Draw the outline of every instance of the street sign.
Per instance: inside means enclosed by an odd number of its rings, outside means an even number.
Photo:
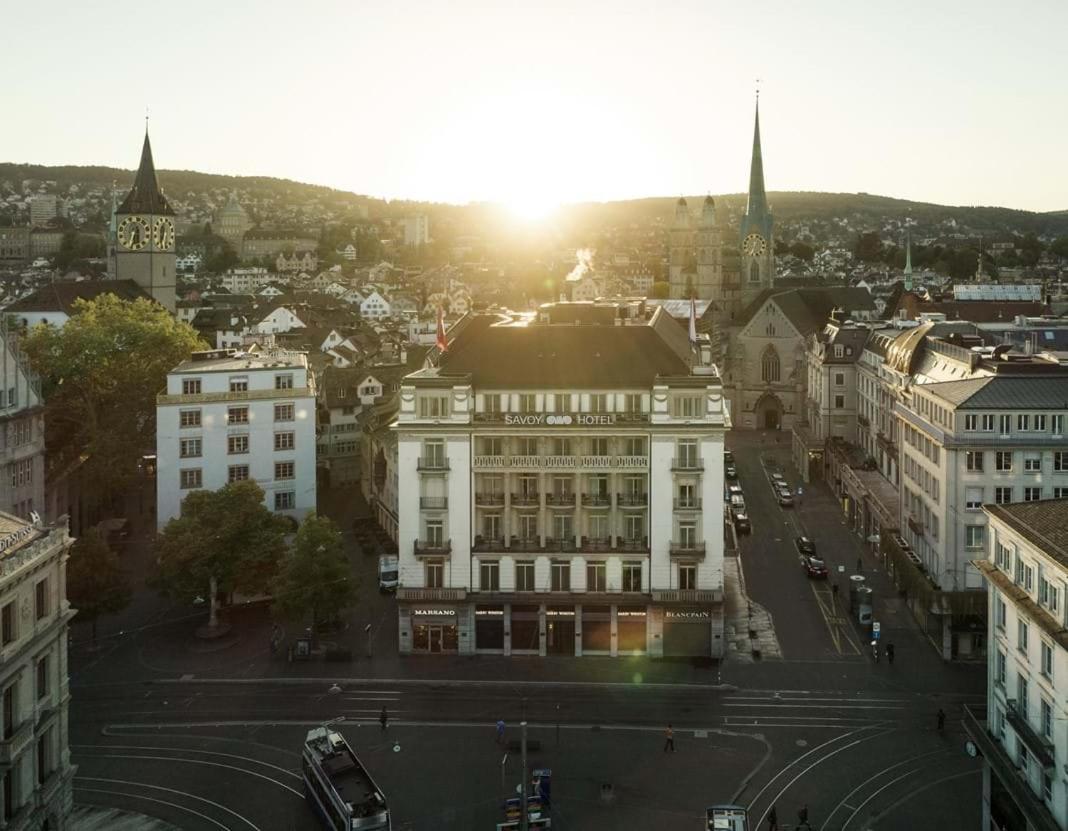
[[[798,496],[802,496],[803,494],[803,490],[801,486],[798,486],[796,490],[796,495]]]
[[[880,639],[881,629],[881,624],[877,621],[872,622],[872,629],[873,637],[876,641]]]
[[[838,572],[840,573],[844,573],[845,571],[845,566],[843,565],[839,565],[838,568]]]

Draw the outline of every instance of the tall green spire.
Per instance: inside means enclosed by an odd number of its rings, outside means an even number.
[[[746,214],[753,217],[767,212],[767,206],[762,159],[760,136],[759,113],[759,96],[756,106],[748,200]]]
[[[906,241],[906,261],[904,269],[904,290],[911,291],[913,287],[913,274],[911,260],[911,243],[910,232],[907,230]]]

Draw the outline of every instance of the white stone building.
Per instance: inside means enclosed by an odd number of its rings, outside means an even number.
[[[407,246],[419,247],[430,242],[429,224],[429,218],[425,215],[419,215],[415,216],[403,218],[404,244]]]
[[[392,312],[391,303],[377,291],[371,290],[360,303],[360,312],[362,318],[369,319],[382,319],[390,316]]]
[[[66,558],[71,541],[67,533],[65,518],[54,527],[40,527],[0,512],[0,690],[3,718],[0,730],[1,827],[9,831],[29,831],[44,828],[62,830],[68,827],[68,816],[73,806],[72,783],[76,768],[70,763],[68,711],[69,706],[67,629],[74,612],[66,601]]]
[[[45,429],[40,381],[18,349],[17,339],[3,319],[0,323],[0,478],[0,510],[27,520],[33,512],[45,515]]]
[[[695,358],[684,329],[659,308],[648,321],[640,304],[560,304],[544,305],[537,314],[467,316],[450,331],[449,348],[438,364],[411,374],[401,382],[397,434],[400,652],[517,654],[686,655],[712,657],[722,655],[723,523],[723,440],[730,421],[707,341]]]
[[[316,411],[314,382],[304,353],[273,351],[251,354],[228,349],[195,353],[168,374],[166,392],[157,397],[157,516],[159,528],[180,514],[182,498],[193,489],[216,490],[229,482],[252,478],[265,490],[266,507],[299,520],[316,507]]]

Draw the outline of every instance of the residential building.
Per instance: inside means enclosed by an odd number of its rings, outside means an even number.
[[[220,278],[221,287],[232,293],[250,293],[268,283],[274,276],[264,267],[241,267],[228,269]]]
[[[30,227],[0,227],[0,266],[23,265],[31,259]]]
[[[1019,503],[983,506],[988,532],[985,548],[976,562],[988,585],[988,677],[986,709],[966,707],[964,721],[969,751],[983,757],[982,830],[987,831],[1063,831],[1068,828],[1068,783],[1062,774],[1068,762],[1068,615],[1068,498]]]
[[[392,313],[391,303],[377,291],[371,290],[364,298],[360,305],[360,313],[363,318],[368,319],[378,319],[389,317]]]
[[[45,443],[43,405],[39,380],[19,351],[17,336],[8,329],[8,319],[5,315],[0,321],[0,512],[17,516],[27,520],[36,512],[43,515],[45,511]]]
[[[157,397],[157,516],[159,528],[180,514],[182,499],[191,491],[201,489],[216,490],[229,482],[252,479],[264,489],[267,508],[299,520],[316,507],[316,420],[315,387],[305,354],[270,350],[251,354],[225,349],[195,353],[168,374],[166,392]]]
[[[280,252],[275,262],[276,270],[281,273],[298,273],[302,271],[310,272],[316,270],[318,266],[318,259],[313,250],[306,250],[299,254],[294,252],[291,256],[287,257],[285,252]]]
[[[723,443],[730,421],[707,339],[694,356],[685,330],[659,308],[647,319],[641,302],[545,304],[536,313],[467,316],[449,331],[448,350],[402,380],[395,430],[397,445],[400,652],[405,653],[722,656],[723,649]]]
[[[92,300],[104,294],[111,294],[123,300],[152,299],[135,280],[83,280],[79,281],[57,281],[45,284],[35,291],[6,307],[3,311],[22,327],[31,328],[40,323],[45,323],[61,328],[74,313],[74,306],[77,300]]]
[[[72,782],[76,769],[70,762],[68,723],[69,694],[68,679],[68,625],[75,612],[66,599],[66,560],[71,542],[65,516],[50,528],[0,512],[0,697],[3,703],[3,719],[0,725],[0,776],[2,780],[0,825],[8,831],[36,831],[43,828],[63,830],[69,827],[69,816],[73,807]]]
[[[32,257],[49,257],[58,253],[61,249],[65,233],[63,229],[34,227],[31,232],[30,239],[30,252]]]
[[[420,247],[430,242],[429,225],[429,218],[425,215],[417,215],[419,216],[405,217],[403,220],[404,238],[404,244],[407,246]]]
[[[30,225],[35,227],[45,225],[60,215],[59,199],[56,195],[48,194],[39,194],[29,199]]]
[[[243,261],[256,260],[266,257],[276,258],[282,252],[291,252],[302,257],[307,252],[314,253],[318,247],[318,240],[299,232],[264,229],[254,229],[245,233],[239,253]]]

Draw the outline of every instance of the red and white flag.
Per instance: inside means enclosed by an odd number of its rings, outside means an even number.
[[[438,313],[436,340],[436,345],[442,353],[446,352],[448,347],[444,319],[444,308],[439,306]]]

